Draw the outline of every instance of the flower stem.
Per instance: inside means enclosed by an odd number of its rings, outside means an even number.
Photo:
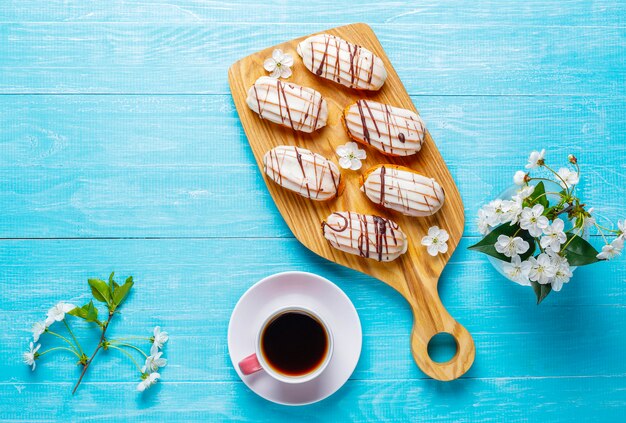
[[[568,195],[570,194],[569,187],[569,186],[565,180],[556,172],[547,165],[546,166],[545,162],[543,166],[552,173],[559,179],[562,181],[566,191],[568,194]]]
[[[63,321],[67,329],[74,341],[78,349],[81,356],[84,355],[83,349],[82,348],[76,337],[73,332],[66,320],[64,319]]]
[[[72,342],[70,341],[65,337],[55,332],[51,331],[48,329],[47,328],[46,332],[65,341],[72,349],[74,351],[77,353],[78,353],[78,351]]]
[[[599,232],[604,240],[605,244],[607,244],[608,245],[609,243],[604,233],[600,228],[600,226],[596,223],[594,223],[594,224],[599,231]]]
[[[90,366],[99,350],[102,348],[105,337],[106,332],[114,313],[111,311],[109,311],[109,315],[106,321],[102,325],[102,333],[100,339],[96,348],[89,359],[85,363],[83,369],[79,378],[76,384],[73,389],[72,394],[75,393],[83,378],[87,370]]]
[[[73,349],[65,347],[54,347],[40,353],[38,353],[38,357],[40,357],[50,352],[57,350],[65,350],[70,352],[80,359],[80,357],[78,353]]]
[[[126,337],[119,337],[121,338],[110,339],[110,341],[115,341],[134,340],[142,340],[151,341],[151,338],[147,337],[133,336],[130,336]]]
[[[581,227],[575,235],[571,237],[569,241],[561,248],[561,251],[564,251],[576,236],[579,236],[580,234],[584,228],[585,227]]]
[[[146,358],[149,356],[146,353],[136,346],[131,344],[118,342],[114,338],[113,340],[109,340],[109,342],[117,344],[119,346],[123,346],[128,347],[134,349],[139,352]]]
[[[118,350],[128,357],[135,365],[141,374],[142,373],[143,373],[140,366],[132,356],[131,354],[130,354],[126,351],[120,348],[113,345],[108,345],[108,348],[112,348],[113,349]]]

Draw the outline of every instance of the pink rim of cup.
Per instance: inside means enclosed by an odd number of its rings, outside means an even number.
[[[330,328],[324,319],[316,313],[306,307],[300,306],[286,306],[274,311],[264,321],[256,335],[255,352],[241,360],[238,365],[243,375],[250,375],[262,371],[278,381],[294,384],[308,382],[318,377],[325,369],[331,360],[333,352],[333,337]],[[328,346],[326,354],[322,363],[313,370],[305,374],[296,376],[291,376],[280,373],[274,370],[267,362],[261,350],[261,335],[268,324],[277,316],[287,312],[301,312],[310,315],[319,321],[323,326],[328,338]]]

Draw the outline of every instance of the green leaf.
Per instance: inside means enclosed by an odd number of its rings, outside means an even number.
[[[89,279],[88,282],[90,286],[93,295],[96,300],[109,304],[111,300],[111,297],[109,287],[103,280],[97,279]]]
[[[132,276],[128,277],[124,284],[116,288],[113,293],[113,302],[116,307],[122,304],[125,299],[130,291],[130,290],[134,284]]]
[[[100,321],[98,319],[98,311],[94,304],[92,300],[86,304],[81,307],[77,307],[70,311],[69,314],[83,319],[89,322],[95,322],[100,324]]]
[[[546,210],[549,206],[549,202],[545,193],[545,187],[543,182],[539,182],[536,186],[532,194],[528,197],[528,201],[532,204],[539,204],[543,205]]]
[[[538,282],[532,281],[531,280],[532,287],[534,291],[537,298],[537,304],[540,304],[547,296],[551,291],[551,284],[539,284]]]
[[[567,259],[571,266],[581,266],[590,264],[600,261],[596,257],[599,253],[591,244],[581,237],[570,232],[567,236],[566,248],[563,250],[563,254]]]
[[[112,272],[109,277],[109,284],[108,286],[110,294],[110,298],[113,298],[113,294],[115,290],[119,285],[117,284],[113,278],[115,273],[116,272]]]
[[[519,229],[517,235],[529,243],[529,250],[520,256],[521,260],[525,260],[533,254],[536,248],[535,241],[533,237],[525,230],[520,230],[518,225],[511,226],[507,222],[495,228],[478,243],[469,247],[470,250],[478,251],[506,262],[510,262],[510,258],[496,251],[495,246],[499,235],[513,236]]]

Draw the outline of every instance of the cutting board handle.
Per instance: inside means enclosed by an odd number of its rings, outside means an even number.
[[[411,338],[411,346],[414,359],[421,370],[432,378],[443,381],[450,381],[458,378],[467,372],[473,363],[475,356],[475,348],[473,339],[467,329],[455,320],[444,307],[437,292],[437,286],[436,282],[425,287],[420,294],[418,290],[411,290],[412,296],[408,299],[414,313],[414,323]],[[442,332],[450,334],[455,339],[457,346],[456,354],[448,361],[440,363],[432,360],[428,352],[428,344],[435,335]]]

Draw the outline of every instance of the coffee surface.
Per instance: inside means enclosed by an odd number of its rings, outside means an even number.
[[[277,316],[267,324],[261,336],[261,351],[266,361],[275,371],[288,376],[301,376],[315,371],[323,362],[327,354],[329,340],[323,325],[315,317],[300,311],[288,311]]]

